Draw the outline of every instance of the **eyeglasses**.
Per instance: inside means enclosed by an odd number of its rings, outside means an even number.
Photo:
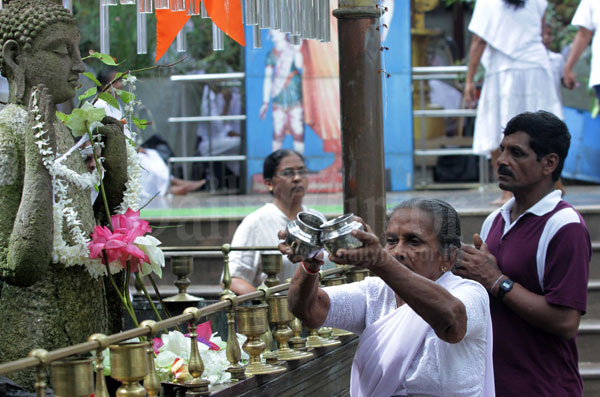
[[[287,168],[275,174],[275,176],[278,176],[284,178],[292,178],[296,176],[296,175],[302,178],[306,177],[308,175],[309,171],[309,170],[305,168],[296,169]]]

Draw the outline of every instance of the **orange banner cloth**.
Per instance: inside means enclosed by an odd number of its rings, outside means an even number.
[[[245,47],[245,36],[242,15],[242,9],[241,0],[203,0],[208,14],[214,23],[227,35],[241,45]]]
[[[185,11],[178,11],[174,12],[168,9],[160,9],[155,10],[156,20],[156,47],[155,64],[163,56],[179,32],[190,18]],[[201,0],[194,0],[199,4]]]

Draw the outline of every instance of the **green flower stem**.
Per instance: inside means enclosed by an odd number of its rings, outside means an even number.
[[[94,145],[93,136],[87,125],[86,121],[86,128],[89,139],[92,146],[92,151],[97,171],[99,176],[100,186],[100,190],[102,197],[104,206],[107,216],[108,225],[112,233],[114,230],[112,224],[111,218],[111,214],[109,208],[105,190],[103,182],[102,171],[102,164],[99,162]]]
[[[172,316],[168,310],[166,305],[164,303],[162,297],[160,293],[157,285],[152,276],[152,274],[149,274],[148,277],[156,294],[159,301],[168,319],[169,318],[173,317]],[[175,328],[180,332],[182,332],[178,325],[175,325]]]
[[[162,321],[163,320],[159,313],[144,284],[143,279],[143,275],[142,277],[139,273],[135,273],[135,276],[147,300],[151,306],[158,321]]]
[[[174,66],[186,60],[189,56],[185,56],[185,57],[173,63],[164,65],[155,65],[148,67],[132,70],[123,73],[118,77],[116,77],[102,88],[102,89],[96,96],[92,102],[92,104],[95,104],[99,98],[100,94],[107,91],[113,84],[122,79],[126,76],[133,74],[131,73],[135,73],[157,69],[165,68],[169,68]],[[83,100],[79,105],[80,107],[83,103]],[[90,57],[85,57],[84,60]]]
[[[128,313],[132,321],[137,328],[139,325],[137,318],[133,309],[130,305],[128,299],[124,297],[117,285],[110,271],[107,254],[104,249],[103,252],[104,261],[109,279],[120,299]]]

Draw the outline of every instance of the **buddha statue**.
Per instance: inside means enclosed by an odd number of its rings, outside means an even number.
[[[88,259],[87,242],[95,224],[104,222],[107,217],[98,210],[105,207],[99,198],[92,206],[89,176],[79,151],[75,150],[56,167],[52,168],[53,160],[66,153],[75,143],[70,130],[56,118],[56,105],[74,99],[79,77],[84,68],[78,47],[80,36],[74,17],[59,5],[49,0],[13,0],[0,11],[0,72],[9,81],[9,103],[0,112],[0,274],[3,284],[0,294],[0,363],[25,357],[34,347],[51,350],[86,341],[89,335],[98,332],[116,332],[121,317],[111,322],[112,308],[108,305],[104,276],[99,270],[102,264]],[[104,118],[98,132],[103,139],[104,180],[109,208],[113,212],[121,202],[127,179],[127,153],[122,124],[115,119]],[[27,389],[33,389],[33,371],[23,371],[9,376]]]

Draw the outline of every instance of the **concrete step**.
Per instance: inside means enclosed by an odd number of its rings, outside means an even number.
[[[600,240],[596,241],[592,241],[592,255],[590,263],[590,280],[595,279],[600,280]]]
[[[581,321],[577,338],[577,343],[579,356],[579,360],[585,362],[591,362],[595,360],[600,360],[600,319],[594,318],[587,318],[587,313]]]
[[[579,361],[579,369],[583,379],[584,387],[584,397],[595,397],[600,396],[600,362],[587,362]]]
[[[600,319],[600,279],[590,279],[588,286],[587,307],[587,311],[585,317],[587,319]]]

